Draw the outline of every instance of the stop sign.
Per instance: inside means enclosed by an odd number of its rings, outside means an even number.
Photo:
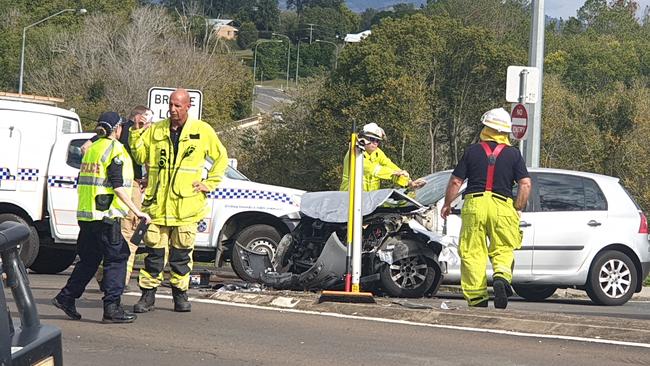
[[[515,104],[513,108],[511,113],[512,127],[512,134],[515,139],[522,140],[526,138],[528,115],[527,107],[523,104]]]

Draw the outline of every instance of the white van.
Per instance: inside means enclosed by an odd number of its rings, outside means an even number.
[[[0,222],[9,220],[24,223],[30,226],[32,234],[21,246],[21,257],[26,265],[38,273],[56,273],[65,269],[74,261],[76,240],[78,231],[76,216],[77,198],[76,186],[82,154],[79,148],[94,134],[82,133],[79,118],[75,113],[54,106],[52,100],[41,100],[0,94],[0,145],[2,149],[0,156]],[[217,265],[230,258],[230,250],[235,239],[250,249],[273,251],[282,236],[287,233],[297,224],[300,199],[303,191],[252,182],[235,169],[229,166],[223,181],[216,190],[208,194],[209,215],[199,222],[194,257],[203,261],[214,261]]]
[[[0,146],[2,150],[0,154],[0,222],[15,221],[26,224],[31,228],[31,233],[27,240],[21,243],[20,254],[24,263],[29,266],[49,260],[47,250],[42,251],[42,255],[38,257],[40,237],[46,242],[53,243],[45,233],[49,232],[48,217],[52,203],[47,191],[49,174],[48,169],[53,148],[55,144],[63,135],[81,132],[81,124],[78,115],[72,111],[56,107],[56,103],[64,102],[61,99],[0,93]],[[74,250],[71,257],[74,259]]]

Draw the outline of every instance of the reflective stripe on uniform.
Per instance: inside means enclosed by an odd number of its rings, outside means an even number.
[[[110,210],[97,212],[77,211],[77,219],[87,219],[89,221],[101,220],[105,217],[122,217],[128,215],[128,209],[127,211],[117,208],[108,208]],[[83,220],[81,221],[87,221]]]
[[[93,186],[110,187],[112,188],[112,184],[108,178],[97,177],[89,176],[80,176],[78,179],[77,185]],[[133,181],[129,179],[123,179],[123,187],[131,188],[133,184]]]

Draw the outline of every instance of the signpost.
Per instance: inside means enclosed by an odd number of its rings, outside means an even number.
[[[507,70],[506,93],[506,101],[514,103],[529,103],[533,104],[538,102],[538,91],[540,80],[540,73],[539,69],[535,67],[515,66],[509,66]]]
[[[528,112],[526,106],[518,103],[513,105],[513,108],[511,113],[512,127],[512,134],[515,139],[522,140],[526,139],[527,135],[528,117]]]
[[[169,116],[169,99],[171,94],[176,88],[156,87],[149,88],[148,97],[148,107],[153,111],[154,115],[153,120],[154,122],[162,120]],[[191,107],[188,112],[190,118],[200,119],[202,110],[202,92],[198,90],[188,89],[187,90],[190,96]]]

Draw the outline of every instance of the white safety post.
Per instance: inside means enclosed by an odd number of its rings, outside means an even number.
[[[354,194],[353,209],[354,213],[353,220],[353,239],[352,243],[353,247],[352,256],[352,292],[360,292],[361,263],[362,261],[362,223],[363,219],[361,207],[362,207],[363,183],[363,150],[357,146],[355,149],[355,165]]]

